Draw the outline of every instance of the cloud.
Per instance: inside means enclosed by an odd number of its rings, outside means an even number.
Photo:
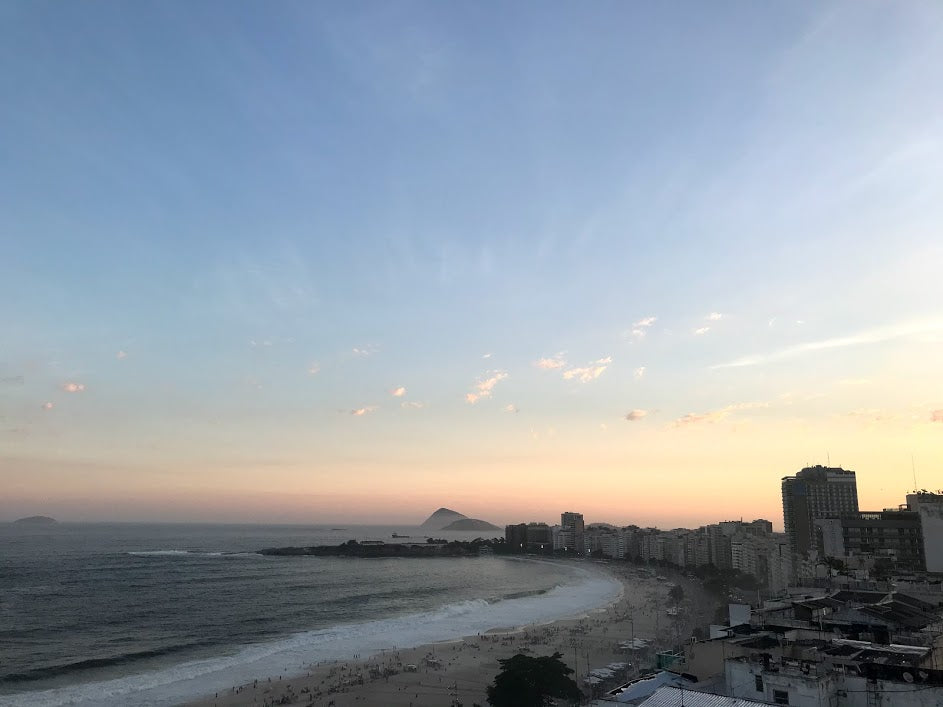
[[[625,420],[632,422],[640,420],[647,416],[648,412],[646,410],[638,409],[634,409],[625,415]]]
[[[891,421],[897,419],[896,415],[880,409],[871,408],[873,409],[859,409],[848,413],[848,416],[865,420],[872,422],[882,422]]]
[[[930,417],[930,422],[938,422],[943,423],[943,409],[932,410]]]
[[[771,405],[767,402],[743,402],[729,405],[714,411],[710,411],[703,413],[689,413],[674,421],[675,427],[704,423],[714,423],[723,420],[733,412],[744,410],[763,408],[767,408]]]
[[[61,386],[62,390],[69,393],[73,393],[82,392],[86,390],[85,384],[76,382],[66,382]]]
[[[724,318],[724,314],[716,312],[711,312],[706,318],[707,320],[712,321],[718,321]]]
[[[126,358],[128,354],[123,350],[119,350],[116,354],[116,359],[121,360],[122,360]]]
[[[694,424],[698,424],[704,422],[712,423],[724,418],[725,414],[719,411],[714,411],[700,414],[692,413],[688,413],[675,421],[675,426],[682,426]]]
[[[43,410],[52,410],[55,406],[53,402],[46,402],[41,406]]]
[[[739,358],[727,363],[713,365],[711,369],[717,369],[752,366],[788,359],[819,351],[879,343],[921,334],[943,331],[943,320],[926,320],[917,322],[910,322],[863,331],[855,334],[799,344],[771,353],[750,355]]]
[[[696,329],[693,331],[694,335],[701,335],[705,334],[710,331],[710,327],[709,326],[705,326]]]
[[[403,397],[406,393],[406,387],[400,386],[391,390],[390,393],[393,397]]]
[[[307,371],[309,375],[315,375],[319,373],[321,369],[319,363],[315,361],[309,365]]]
[[[488,359],[492,358],[493,354],[489,352],[482,355],[483,360],[484,359]]]
[[[561,353],[556,355],[557,356],[541,358],[534,362],[534,366],[542,370],[556,370],[566,366],[566,362]]]
[[[508,404],[502,409],[506,412],[511,413],[518,413],[519,409],[516,405],[512,404]]]
[[[634,370],[634,376],[637,380],[643,378],[646,372],[646,366],[640,366]]]
[[[401,403],[401,407],[405,409],[420,409],[425,406],[423,402],[417,401],[405,401]]]
[[[9,376],[0,378],[0,384],[5,385],[23,385],[25,381],[24,375],[17,375],[15,376]]]
[[[481,399],[491,397],[493,390],[497,383],[507,378],[509,374],[505,371],[491,371],[486,374],[488,377],[478,381],[475,385],[475,391],[466,393],[465,400],[470,404],[475,404]]]
[[[362,348],[354,347],[352,350],[353,355],[359,357],[364,358],[372,355],[378,352],[379,348],[374,345],[369,345]]]
[[[349,411],[351,415],[361,417],[373,412],[379,409],[374,405],[370,405]]]
[[[642,338],[646,336],[647,330],[649,328],[657,321],[657,317],[653,316],[647,316],[633,323],[632,328],[630,332],[631,336],[638,338]]]
[[[562,373],[564,380],[571,380],[575,378],[582,382],[586,383],[599,378],[608,367],[612,360],[612,356],[609,356],[598,360],[585,367],[570,368]]]

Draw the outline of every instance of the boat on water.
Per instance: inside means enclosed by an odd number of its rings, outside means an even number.
[[[391,537],[394,538],[404,538],[408,539],[412,537],[408,535],[402,535],[394,532]]]

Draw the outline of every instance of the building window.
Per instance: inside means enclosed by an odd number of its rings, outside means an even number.
[[[759,692],[763,692],[764,688],[762,675],[755,675],[755,689]]]
[[[777,690],[773,690],[773,700],[774,704],[787,705],[789,704],[788,693],[787,691]]]

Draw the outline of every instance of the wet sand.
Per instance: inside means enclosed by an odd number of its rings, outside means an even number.
[[[252,681],[190,704],[194,707],[305,705],[332,707],[375,705],[394,707],[442,707],[486,705],[486,689],[500,669],[498,661],[521,652],[532,657],[560,652],[565,663],[577,671],[573,676],[586,695],[597,694],[636,675],[637,669],[652,665],[655,653],[688,638],[695,625],[705,625],[715,609],[696,580],[689,580],[676,573],[664,572],[662,581],[650,576],[648,571],[623,563],[593,563],[595,568],[607,571],[624,583],[623,595],[610,606],[588,612],[585,616],[539,625],[494,630],[452,641],[384,652],[358,660],[288,667],[281,678]],[[584,683],[589,671],[619,663],[630,663],[611,678],[595,686]],[[674,603],[668,598],[669,582],[679,583],[686,593],[676,617],[667,615],[665,610]],[[650,641],[648,648],[633,653],[618,645],[636,638]]]

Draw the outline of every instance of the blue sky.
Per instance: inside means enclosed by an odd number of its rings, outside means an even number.
[[[866,506],[896,505],[910,485],[912,453],[931,482],[943,459],[941,264],[943,209],[943,11],[937,3],[596,3],[590,6],[537,3],[15,3],[0,8],[0,299],[0,473],[15,483],[0,513],[14,517],[47,508],[67,517],[270,519],[410,517],[447,502],[502,520],[551,513],[576,503],[607,520],[661,523],[707,521],[702,487],[716,490],[718,514],[778,516],[778,478],[829,453],[859,473]],[[676,478],[685,491],[668,509],[652,478]],[[600,492],[572,483],[582,475],[599,480]],[[260,502],[274,487],[287,496]]]

